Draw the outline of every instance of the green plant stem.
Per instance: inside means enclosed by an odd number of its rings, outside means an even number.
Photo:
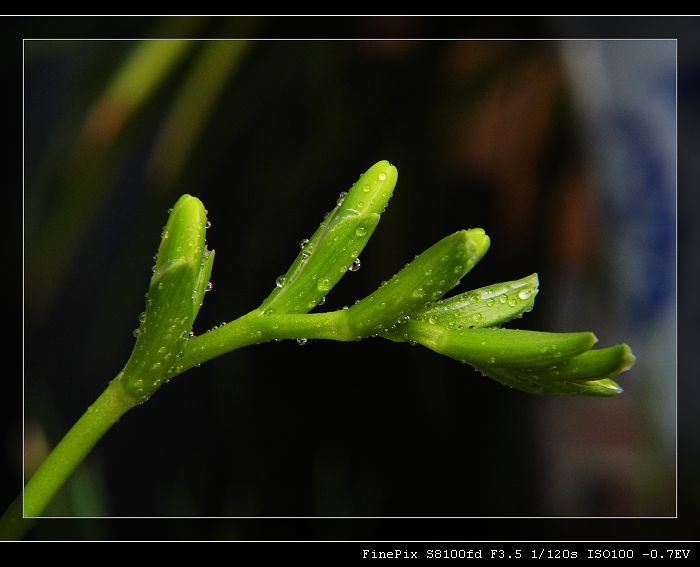
[[[22,513],[22,494],[13,502],[0,519],[0,539],[21,539],[34,523],[27,518],[39,517],[59,490],[106,432],[130,409],[142,402],[129,394],[124,387],[127,377],[121,372],[67,433],[42,464],[24,488],[24,513]],[[328,313],[293,315],[266,315],[256,310],[230,323],[189,341],[182,358],[169,378],[220,355],[248,345],[278,339],[310,338],[349,341],[354,336],[344,310]]]
[[[31,519],[24,519],[22,516],[22,494],[21,492],[8,508],[0,519],[0,541],[9,541],[22,539],[29,530],[33,527],[35,520]]]
[[[0,539],[13,539],[20,538],[31,528],[32,522],[21,519],[40,516],[58,491],[105,433],[119,420],[122,415],[138,403],[123,389],[122,374],[119,374],[66,434],[41,465],[24,488],[24,507],[22,515],[22,494],[17,498],[0,519]]]
[[[179,374],[202,363],[242,347],[278,339],[324,339],[340,341],[349,341],[356,337],[346,315],[349,311],[343,310],[325,313],[307,314],[285,314],[279,315],[265,314],[260,310],[255,310],[225,325],[189,340],[180,362],[172,376]]]

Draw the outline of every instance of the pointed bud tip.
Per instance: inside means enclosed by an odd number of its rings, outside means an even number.
[[[188,194],[183,194],[176,202],[170,213],[169,221],[178,222],[183,223],[183,222],[200,224],[204,225],[206,221],[206,211],[203,204],[199,199]]]
[[[385,159],[376,163],[363,173],[347,194],[343,202],[343,209],[350,209],[358,213],[373,213],[382,214],[392,196],[398,177],[398,170]]]
[[[466,231],[469,236],[471,240],[479,249],[483,249],[484,253],[490,245],[490,237],[486,234],[484,229],[480,228],[476,228],[474,229],[470,229]]]
[[[537,273],[533,273],[525,278],[523,278],[527,283],[535,288],[539,288],[539,278]]]
[[[608,391],[610,396],[622,394],[624,390],[614,381],[610,379],[604,379],[596,382],[597,385],[603,388]]]
[[[621,373],[627,371],[633,367],[636,361],[636,357],[633,353],[631,349],[628,344],[622,343],[623,350],[623,354],[622,358],[623,362],[620,367],[619,372]]]
[[[188,194],[183,194],[177,200],[173,207],[173,212],[182,208],[187,207],[193,207],[197,208],[201,207],[204,211],[204,207],[201,201],[197,198]]]
[[[490,246],[490,238],[481,227],[472,229],[460,231],[464,236],[467,249],[470,260],[473,262],[472,265],[479,261],[486,253]]]
[[[175,260],[192,260],[195,265],[199,265],[204,250],[206,226],[206,211],[203,204],[199,199],[184,193],[176,202],[170,211],[166,225],[161,235],[161,241],[156,262],[156,271],[160,270]]]

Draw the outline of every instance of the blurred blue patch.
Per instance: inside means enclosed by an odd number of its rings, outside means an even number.
[[[624,313],[632,325],[648,325],[674,300],[673,275],[675,271],[675,210],[674,187],[669,187],[664,178],[666,156],[661,154],[653,144],[653,133],[640,117],[622,108],[616,108],[611,113],[609,123],[616,161],[615,168],[618,174],[606,214],[609,226],[615,227],[615,235],[621,238],[615,243],[618,250],[624,292],[621,300],[624,306]]]

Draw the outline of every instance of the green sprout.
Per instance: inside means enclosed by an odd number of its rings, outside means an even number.
[[[309,313],[325,302],[325,298],[342,277],[359,266],[359,256],[372,235],[394,191],[398,176],[396,168],[384,160],[374,165],[353,184],[308,240],[302,240],[300,253],[285,274],[278,277],[272,293],[255,310],[196,337],[191,331],[209,285],[215,254],[206,247],[207,211],[197,198],[183,194],[171,210],[161,241],[132,354],[121,372],[61,440],[26,485],[23,492],[0,518],[0,540],[21,538],[97,442],[128,410],[148,400],[165,382],[195,366],[241,347],[274,340],[295,339],[302,343],[314,338],[349,342],[374,337],[420,345],[469,365],[503,385],[530,393],[599,396],[615,396],[623,391],[612,378],[634,365],[634,357],[626,344],[592,350],[597,339],[591,332],[551,333],[501,328],[504,324],[532,310],[539,285],[537,275],[483,287],[443,299],[485,255],[491,242],[483,229],[461,230],[447,236],[411,260],[402,270],[352,307],[334,311]]]

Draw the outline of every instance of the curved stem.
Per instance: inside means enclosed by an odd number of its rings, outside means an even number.
[[[124,391],[121,373],[87,410],[67,433],[42,464],[24,488],[22,505],[22,494],[17,498],[0,519],[0,539],[13,539],[21,537],[31,528],[32,522],[25,519],[40,516],[55,495],[95,445],[109,429],[124,414],[138,402]]]
[[[0,519],[0,539],[20,539],[33,525],[32,518],[40,517],[52,499],[105,433],[129,410],[143,401],[131,396],[124,387],[126,375],[121,372],[67,433],[42,464],[26,485],[22,494],[13,502]],[[273,315],[257,310],[221,327],[189,341],[182,358],[170,377],[177,375],[206,361],[247,345],[278,339],[309,338],[351,341],[353,334],[344,311],[315,314],[291,315]]]

